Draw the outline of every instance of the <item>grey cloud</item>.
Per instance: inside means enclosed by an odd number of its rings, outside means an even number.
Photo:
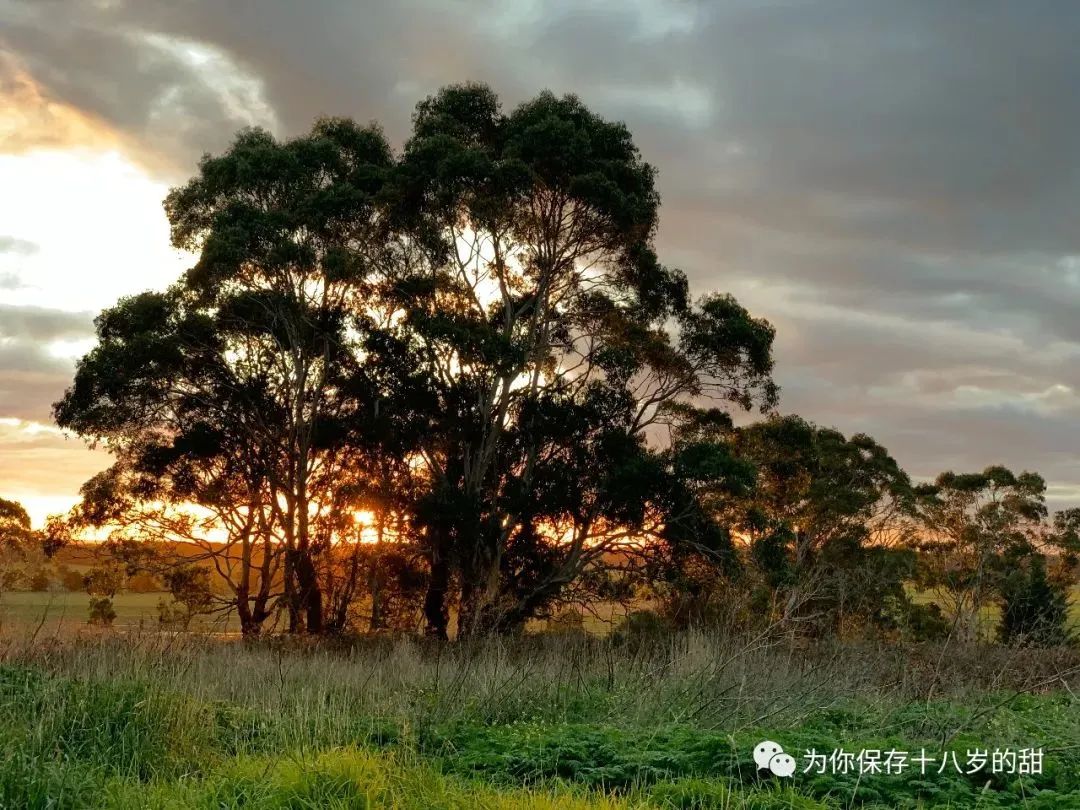
[[[73,370],[70,364],[63,364],[58,361],[39,357],[39,363],[22,363],[26,365],[51,367],[49,371],[36,367],[32,370],[19,371],[8,367],[8,358],[0,351],[0,418],[16,418],[50,425],[52,404],[60,399],[71,382]],[[22,360],[34,357],[29,353],[23,353]]]
[[[92,314],[30,306],[19,306],[0,304],[0,338],[28,339],[39,342],[85,338],[94,335]]]
[[[344,2],[122,0],[105,5],[62,0],[31,4],[0,0],[0,43],[15,53],[49,94],[84,109],[159,150],[177,180],[190,173],[200,152],[220,148],[246,119],[243,107],[167,43],[201,43],[258,79],[282,134],[300,132],[322,112],[380,120],[398,143],[406,136],[413,103],[442,84],[470,78],[490,81],[510,106],[544,87],[577,94],[602,114],[627,121],[646,158],[658,166],[663,203],[659,245],[665,259],[686,269],[696,290],[727,289],[778,326],[777,369],[785,406],[818,422],[875,434],[919,475],[997,462],[1038,468],[1062,487],[1080,487],[1080,448],[1072,442],[1080,383],[1080,227],[1080,109],[1074,101],[1080,82],[1080,16],[1071,0],[1037,0],[1027,3],[843,0],[812,3],[762,3],[757,0],[624,0],[510,5],[487,0]]]
[[[7,69],[25,68],[50,97],[77,107],[153,148],[147,153],[162,158],[165,171],[183,154],[189,163],[203,151],[222,147],[239,127],[258,122],[243,105],[252,101],[215,67],[208,54],[191,50],[191,43],[177,41],[166,33],[141,28],[122,5],[114,7],[53,0],[40,3],[9,2],[0,4],[0,46],[17,55],[20,63],[6,64]]]
[[[92,318],[88,313],[77,313],[45,308],[0,304],[0,416],[49,423],[52,403],[58,399],[71,381],[74,369],[72,359],[52,355],[47,348],[50,342],[86,339],[94,336]]]
[[[13,341],[0,346],[0,418],[16,418],[48,424],[51,420],[51,404],[59,399],[71,382],[75,367],[70,360],[51,356],[41,345],[30,341]]]

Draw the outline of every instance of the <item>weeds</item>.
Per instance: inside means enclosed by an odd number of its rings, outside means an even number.
[[[1080,735],[1077,671],[1069,652],[1029,651],[1019,657],[982,649],[904,649],[845,647],[808,649],[781,642],[748,644],[706,633],[689,633],[641,644],[563,636],[437,647],[409,639],[299,648],[295,643],[238,644],[191,636],[103,635],[7,644],[0,676],[0,807],[600,807],[723,808],[754,807],[1080,807],[1080,776],[1070,755]],[[1044,747],[1045,771],[1021,779],[978,779],[950,773],[867,779],[854,774],[800,774],[791,787],[756,778],[748,752],[763,737],[782,740],[788,751],[876,748]],[[917,679],[927,670],[938,673],[933,688]]]

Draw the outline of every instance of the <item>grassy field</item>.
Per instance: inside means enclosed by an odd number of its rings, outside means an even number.
[[[0,626],[24,627],[41,625],[42,630],[47,633],[71,629],[86,624],[90,597],[86,593],[65,591],[43,592],[16,591],[4,593],[0,598]],[[114,609],[117,615],[113,625],[118,629],[128,631],[140,628],[147,629],[159,626],[157,606],[161,599],[170,600],[169,594],[163,592],[139,593],[123,592],[113,598]],[[200,629],[224,632],[239,632],[239,624],[230,616],[197,617],[196,624]]]
[[[89,597],[86,593],[62,591],[52,592],[13,591],[0,594],[0,631],[5,627],[17,629],[40,627],[42,632],[49,634],[72,631],[87,624]],[[149,630],[159,627],[157,604],[162,600],[171,601],[168,592],[137,593],[123,592],[113,597],[113,606],[117,615],[113,627],[120,631]],[[606,635],[625,617],[627,609],[619,603],[603,603],[582,612],[582,627],[594,635]],[[240,626],[235,614],[219,614],[194,618],[193,626],[195,630],[224,634],[239,634]],[[529,628],[533,631],[549,630],[553,624],[546,621],[536,621]],[[645,602],[634,607],[648,607]]]
[[[0,647],[0,808],[698,808],[1080,808],[1080,652],[1022,651],[991,647],[851,647],[687,633],[658,638],[543,636],[470,645],[436,645],[413,640],[374,639],[332,647],[281,641],[247,644],[198,636],[83,631],[79,637],[7,636]],[[804,751],[867,750],[942,751],[1042,748],[1042,774],[962,774],[932,766],[926,774],[802,773]],[[799,759],[799,771],[789,779],[757,776],[751,750],[762,739],[775,740]]]
[[[88,615],[89,595],[79,592],[32,592],[18,591],[4,593],[0,598],[0,631],[5,627],[23,628],[40,626],[46,634],[73,630],[85,625]],[[114,596],[113,603],[117,616],[114,625],[117,629],[127,632],[139,629],[149,630],[158,627],[158,604],[160,600],[170,601],[169,593],[123,593]],[[616,627],[626,614],[628,608],[618,603],[603,603],[582,612],[584,629],[594,635],[606,635]],[[195,630],[224,634],[238,634],[240,627],[234,614],[217,614],[207,617],[198,617],[192,622]],[[989,606],[981,612],[986,631],[991,638],[999,620],[1000,610],[995,606]],[[1080,632],[1080,586],[1074,590],[1071,601],[1071,626]],[[529,631],[538,632],[552,629],[556,623],[539,621],[530,624]],[[934,600],[934,594],[927,592],[912,592],[915,601],[924,603]],[[634,608],[649,607],[646,603]]]
[[[995,629],[1000,621],[1001,610],[998,605],[990,604],[980,609],[980,622],[986,633],[992,637]],[[1069,596],[1069,611],[1070,627],[1075,631],[1080,632],[1080,585],[1071,589]],[[913,589],[909,592],[916,603],[926,604],[935,601],[943,603],[933,591],[921,591]]]

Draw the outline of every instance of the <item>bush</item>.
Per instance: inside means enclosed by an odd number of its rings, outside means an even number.
[[[48,571],[44,568],[38,568],[31,576],[28,585],[30,591],[37,592],[44,592],[49,589],[50,579]]]
[[[904,605],[900,623],[903,633],[909,640],[917,642],[943,640],[948,636],[950,628],[949,621],[938,604],[933,602],[920,604],[909,601]]]
[[[84,588],[84,578],[82,573],[66,566],[59,566],[57,570],[62,587],[69,592],[81,592]]]
[[[628,643],[636,644],[653,642],[669,636],[674,631],[670,622],[653,610],[637,610],[631,612],[619,623],[614,632],[614,640],[617,644]]]
[[[1000,640],[1005,643],[1026,644],[1041,646],[1055,646],[1070,642],[1068,628],[1068,598],[1064,588],[1048,579],[1046,571],[1045,558],[1041,555],[1035,555],[1027,566],[1021,566],[1006,576],[1002,589],[1003,607],[998,633]]]
[[[113,606],[112,600],[108,597],[91,597],[89,604],[89,623],[105,626],[111,626],[117,615]]]

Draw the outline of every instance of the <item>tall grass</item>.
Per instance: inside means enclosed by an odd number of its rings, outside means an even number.
[[[1080,744],[1080,654],[1066,650],[1020,651],[996,647],[891,647],[887,645],[810,645],[779,639],[694,631],[663,636],[593,638],[568,634],[445,645],[404,637],[319,645],[279,640],[250,644],[176,633],[86,634],[72,638],[9,637],[0,642],[0,807],[775,807],[924,806],[928,790],[961,807],[988,787],[954,777],[933,784],[899,783],[884,791],[849,779],[818,780],[803,792],[756,780],[745,755],[761,736],[780,737],[793,746],[822,748],[860,741],[877,745],[973,743],[1048,746],[1050,774],[1034,783],[992,785],[998,799],[1058,791],[1080,804],[1080,774],[1053,750]]]
[[[0,645],[0,661],[23,664],[81,680],[127,679],[145,682],[204,701],[222,701],[282,717],[294,717],[312,741],[336,739],[355,731],[353,717],[377,718],[414,726],[464,718],[487,725],[526,720],[551,722],[608,721],[644,726],[689,721],[702,728],[731,728],[768,718],[778,725],[799,721],[808,711],[858,700],[889,705],[936,698],[977,700],[989,693],[1080,687],[1080,652],[1068,649],[1036,650],[994,646],[792,643],[784,639],[746,638],[710,632],[690,631],[652,638],[596,638],[567,634],[481,641],[468,644],[436,644],[413,638],[360,640],[347,644],[310,644],[281,640],[253,644],[221,641],[206,636],[162,633],[90,634],[68,639],[7,638]]]

